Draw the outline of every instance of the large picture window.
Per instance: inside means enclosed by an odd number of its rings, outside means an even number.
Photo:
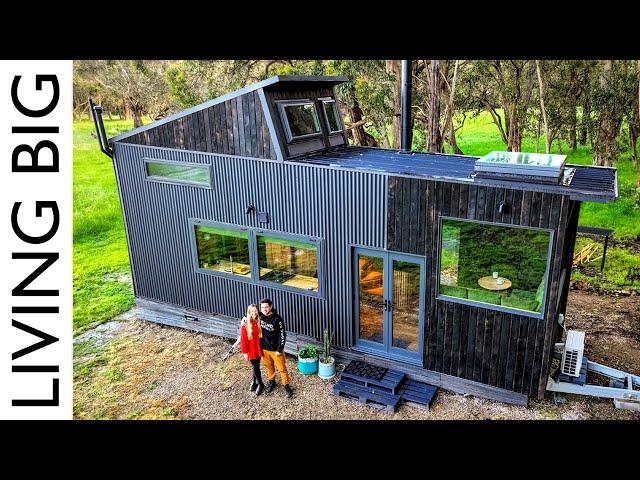
[[[440,272],[439,295],[492,306],[539,314],[543,313],[551,236],[551,232],[546,230],[514,227],[485,223],[443,218],[441,225]]]
[[[244,281],[315,296],[322,296],[321,239],[268,231],[260,229],[219,223],[214,223],[191,218],[190,223],[194,268],[200,273],[217,275]]]
[[[257,239],[259,268],[261,280],[277,283],[286,286],[317,292],[318,288],[318,274],[317,249],[315,244],[267,236],[258,235]]]
[[[145,174],[148,179],[177,183],[191,184],[192,185],[210,187],[211,183],[209,166],[205,165],[179,162],[175,162],[161,161],[145,159]]]
[[[199,268],[249,278],[251,277],[251,267],[248,234],[245,232],[195,224],[195,234]]]
[[[298,101],[294,102],[278,103],[280,113],[287,136],[287,142],[298,139],[315,136],[321,134],[321,129],[315,105],[313,101]]]

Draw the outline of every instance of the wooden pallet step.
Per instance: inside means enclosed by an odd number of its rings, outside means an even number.
[[[333,389],[334,395],[363,403],[373,407],[383,409],[389,413],[394,413],[397,409],[401,402],[401,397],[397,395],[392,395],[374,388],[365,387],[340,380],[334,385]]]
[[[357,372],[366,372],[369,365],[361,361],[354,360],[349,364],[341,374],[340,378],[350,382],[350,383],[368,387],[374,387],[385,391],[392,394],[397,394],[397,389],[405,377],[404,373],[394,370],[383,368],[382,367],[372,370],[374,373],[383,372],[383,376],[370,376]]]
[[[404,402],[410,405],[428,410],[437,392],[437,387],[425,383],[410,379],[406,379],[400,386],[397,394],[400,395]]]

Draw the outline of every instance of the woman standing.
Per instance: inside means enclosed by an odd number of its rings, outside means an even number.
[[[264,385],[261,377],[260,366],[260,360],[262,356],[262,350],[260,344],[262,336],[262,331],[260,325],[258,307],[254,304],[250,304],[247,309],[246,317],[243,318],[240,330],[240,341],[241,351],[246,359],[251,363],[253,371],[253,376],[250,391],[255,391],[256,395],[260,395],[264,389]]]

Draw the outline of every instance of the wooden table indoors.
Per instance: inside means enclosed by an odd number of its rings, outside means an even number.
[[[478,279],[478,284],[483,288],[489,290],[496,291],[500,291],[508,289],[512,286],[512,282],[508,279],[503,277],[504,283],[500,285],[498,284],[496,279],[491,276],[486,276]]]

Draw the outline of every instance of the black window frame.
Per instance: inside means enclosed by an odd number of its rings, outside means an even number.
[[[252,282],[254,273],[253,270],[251,235],[249,228],[235,225],[196,219],[189,219],[190,237],[190,245],[192,253],[192,259],[194,268],[196,272],[246,282]],[[222,271],[201,268],[199,261],[199,254],[196,235],[196,226],[219,228],[240,232],[247,233],[247,241],[249,256],[251,274],[249,277]]]
[[[147,157],[143,157],[142,167],[145,181],[160,183],[182,185],[210,189],[212,189],[212,169],[210,164],[206,164],[193,162],[187,162],[177,161]],[[204,183],[185,180],[175,179],[160,176],[150,175],[147,167],[149,163],[172,165],[192,167],[199,167],[207,170],[208,183]]]
[[[313,297],[320,298],[325,298],[324,238],[289,233],[258,228],[242,226],[197,218],[188,218],[190,248],[192,253],[192,263],[195,272],[227,279],[240,281],[258,286],[267,287]],[[316,244],[316,258],[318,277],[318,292],[289,286],[266,280],[260,279],[257,236],[266,236],[284,240],[288,240]],[[197,225],[238,231],[247,233],[248,237],[249,254],[251,275],[247,277],[231,273],[200,268],[199,263],[195,229]]]
[[[283,129],[286,137],[287,143],[295,142],[301,140],[311,139],[323,136],[323,128],[316,104],[312,99],[295,99],[293,100],[286,100],[276,101]],[[314,133],[295,136],[292,133],[286,113],[286,107],[293,106],[298,105],[312,105],[319,131]]]
[[[318,99],[321,102],[322,106],[324,120],[327,127],[327,130],[330,135],[342,134],[344,131],[344,124],[342,120],[337,100],[331,97],[323,97]],[[336,120],[340,128],[339,130],[331,130],[331,126],[329,122],[328,113],[326,107],[327,103],[333,103],[335,107],[335,111],[337,115]]]

